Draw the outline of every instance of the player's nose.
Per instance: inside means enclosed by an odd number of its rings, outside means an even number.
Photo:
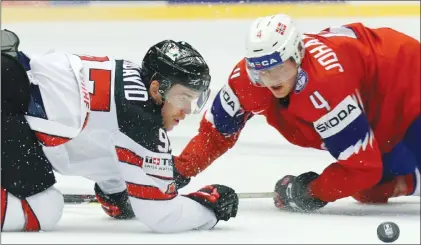
[[[191,105],[190,105],[188,106],[187,106],[183,108],[180,110],[180,114],[184,115],[183,116],[183,120],[185,116],[191,114],[192,112]]]
[[[186,112],[186,109],[181,109],[183,110],[180,110],[179,116],[179,120],[184,120],[187,114],[190,114]]]

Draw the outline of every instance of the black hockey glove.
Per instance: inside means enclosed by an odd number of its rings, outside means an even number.
[[[186,186],[190,182],[191,178],[189,177],[185,177],[180,174],[177,169],[175,165],[175,157],[173,157],[173,178],[176,185],[177,190],[178,190]]]
[[[308,184],[319,176],[317,173],[311,172],[307,172],[296,177],[291,175],[287,175],[278,181],[275,186],[275,191],[276,195],[274,199],[275,206],[279,208],[291,211],[310,212],[316,210],[325,206],[327,202],[317,199],[311,196],[308,190]]]
[[[237,195],[233,189],[229,187],[223,185],[213,184],[214,185],[209,185],[202,188],[196,192],[191,193],[185,196],[195,201],[212,210],[215,214],[218,221],[221,220],[228,221],[232,217],[236,217],[239,201]]]
[[[127,190],[118,193],[110,194],[105,194],[100,188],[96,182],[94,188],[96,197],[101,206],[105,213],[111,217],[118,219],[130,219],[135,217],[135,216],[128,198],[128,194]]]

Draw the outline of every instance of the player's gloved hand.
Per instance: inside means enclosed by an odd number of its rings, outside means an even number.
[[[191,193],[185,196],[195,201],[212,210],[215,214],[218,221],[221,220],[228,221],[232,217],[236,217],[239,202],[238,197],[234,190],[232,188],[222,185],[214,184],[212,185],[208,185],[202,188],[196,192]]]
[[[307,172],[296,177],[291,175],[287,175],[278,181],[275,186],[275,194],[274,200],[275,206],[279,208],[291,211],[310,212],[316,210],[325,206],[327,202],[318,199],[311,196],[309,192],[308,187],[309,183],[315,179],[319,176],[317,173],[311,172]]]
[[[185,177],[180,174],[177,169],[175,165],[176,158],[173,155],[173,161],[174,165],[173,170],[173,178],[176,185],[177,190],[178,190],[186,186],[190,182],[191,178],[189,177]]]
[[[135,217],[135,216],[128,198],[128,194],[127,190],[117,193],[111,194],[107,194],[103,192],[100,188],[96,182],[94,188],[96,197],[101,206],[105,213],[111,217],[118,219],[130,219]]]

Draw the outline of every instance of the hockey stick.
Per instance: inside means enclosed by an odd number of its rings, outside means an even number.
[[[97,199],[96,199],[95,195],[91,195],[89,194],[85,195],[79,194],[64,194],[64,202],[67,204],[81,204],[98,203]],[[261,198],[271,198],[275,195],[274,194],[273,192],[255,192],[251,193],[238,193],[237,195],[239,199]]]

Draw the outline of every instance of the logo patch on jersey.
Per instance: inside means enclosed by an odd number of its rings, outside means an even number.
[[[351,96],[347,96],[343,101],[338,104],[335,108],[325,115],[313,123],[315,129],[323,139],[325,139],[334,135],[341,131],[356,119],[362,112],[356,101],[351,98]]]
[[[173,162],[171,158],[170,159],[158,157],[146,156],[144,158],[143,166],[142,168],[146,174],[165,179],[172,179],[173,175]]]
[[[307,85],[308,79],[308,75],[305,71],[300,68],[298,73],[295,87],[294,92],[297,94],[301,92],[305,87]]]
[[[220,99],[222,106],[227,113],[232,117],[239,111],[240,107],[240,103],[238,98],[233,91],[229,85],[226,85],[221,89],[220,94]]]
[[[173,182],[169,184],[165,193],[166,194],[177,194],[177,190],[175,182]]]

